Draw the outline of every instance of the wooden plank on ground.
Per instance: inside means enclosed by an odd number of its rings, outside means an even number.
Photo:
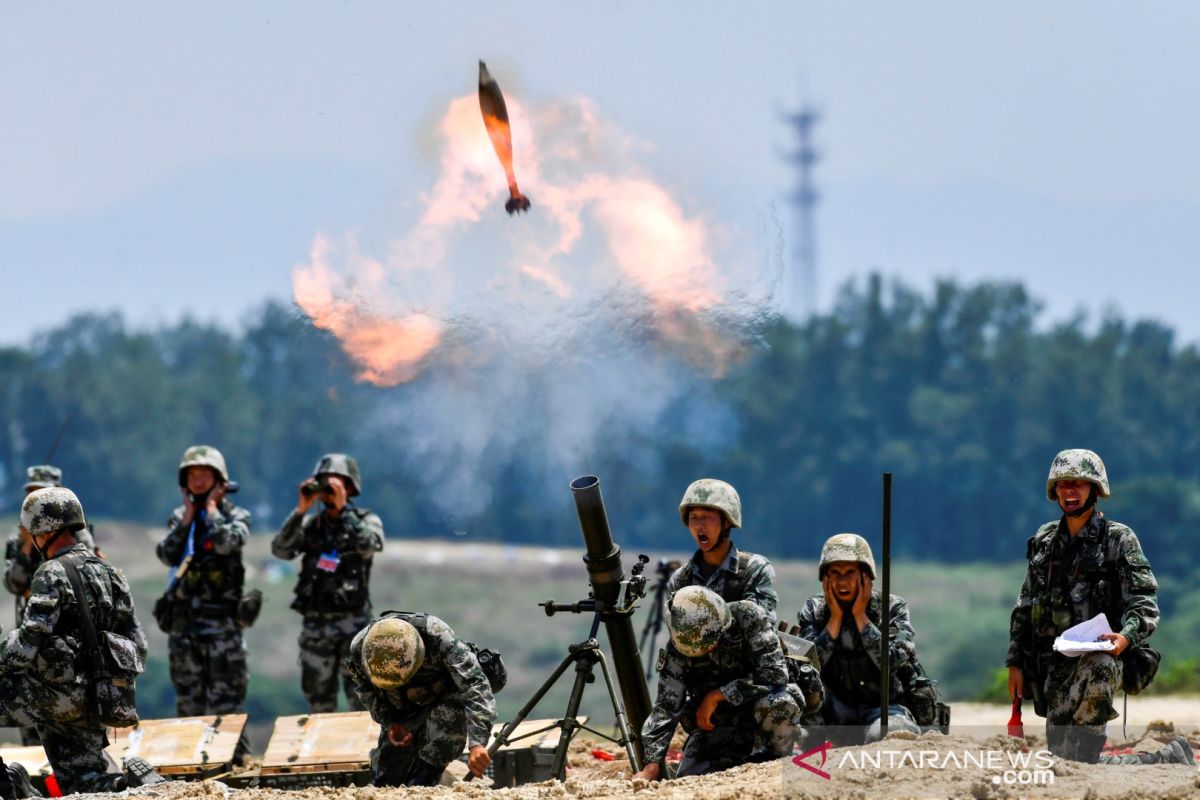
[[[31,776],[48,774],[51,770],[43,748],[39,746],[18,746],[14,745],[0,747],[0,756],[6,764],[20,763]]]
[[[123,757],[137,755],[146,760],[163,775],[178,775],[199,774],[230,765],[247,720],[247,714],[220,715],[157,720],[144,720],[134,727],[109,730],[110,746],[105,750],[119,765]]]
[[[367,712],[345,712],[282,717],[278,719],[264,755],[261,770],[262,775],[286,773],[355,771],[369,768],[370,751],[377,743],[380,729]]]

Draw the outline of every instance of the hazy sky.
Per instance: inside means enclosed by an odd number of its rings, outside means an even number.
[[[1112,2],[945,2],[897,3],[367,3],[363,2],[7,4],[0,11],[0,264],[7,301],[0,322],[0,343],[14,343],[81,310],[121,309],[137,324],[176,320],[182,313],[232,323],[267,297],[289,299],[291,269],[304,261],[316,233],[408,227],[437,173],[433,128],[452,100],[475,91],[476,59],[485,59],[511,99],[529,105],[582,96],[640,146],[640,163],[696,217],[754,232],[745,241],[766,248],[776,227],[791,248],[789,136],[779,116],[806,99],[825,112],[818,129],[820,307],[828,308],[837,284],[873,268],[925,287],[934,276],[1023,280],[1058,319],[1080,307],[1162,319],[1191,341],[1199,339],[1197,256],[1200,251],[1200,47],[1200,6],[1184,3],[1140,5]]]

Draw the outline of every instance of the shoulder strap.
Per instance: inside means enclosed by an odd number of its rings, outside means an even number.
[[[397,618],[410,623],[420,631],[426,631],[428,627],[427,623],[428,619],[428,614],[424,612],[406,612],[402,611],[388,610],[380,614],[380,618],[388,617]]]
[[[743,586],[745,575],[749,565],[751,555],[739,549],[737,557],[737,573],[726,581],[725,586],[725,594],[729,595],[724,598],[727,602],[742,599]]]
[[[98,719],[101,711],[96,696],[96,681],[109,677],[105,661],[100,651],[98,639],[89,606],[88,598],[73,555],[68,555],[60,561],[72,586],[76,599],[85,642],[89,652],[87,671],[91,673],[95,680],[88,681],[85,689],[86,695],[86,707],[89,718]]]

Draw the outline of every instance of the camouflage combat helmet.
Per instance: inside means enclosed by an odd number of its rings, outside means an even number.
[[[213,447],[204,445],[195,445],[186,450],[179,466],[178,479],[180,487],[186,487],[187,483],[186,476],[186,469],[193,466],[202,466],[209,467],[215,471],[220,481],[228,484],[228,474],[224,457],[220,451]]]
[[[1051,464],[1046,484],[1047,497],[1056,503],[1055,483],[1060,480],[1082,479],[1093,483],[1097,488],[1099,498],[1106,498],[1110,496],[1109,484],[1104,464],[1095,452],[1085,449],[1067,449],[1058,453]]]
[[[81,504],[77,497],[71,490],[61,487],[46,487],[34,491],[27,495],[22,505],[19,524],[35,537],[61,530],[76,531],[86,528],[86,522]]]
[[[688,520],[688,508],[693,507],[709,508],[722,512],[733,528],[740,528],[742,521],[740,497],[734,487],[728,483],[717,479],[706,478],[697,480],[689,485],[680,503],[679,509],[682,521],[686,527]]]
[[[394,618],[384,618],[373,623],[368,629],[362,645],[362,657],[363,667],[371,684],[380,689],[395,689],[408,683],[422,666],[424,658],[424,643],[417,629],[409,622]]]
[[[718,644],[722,636],[732,623],[732,616],[727,604],[718,594],[707,588],[693,585],[685,587],[675,592],[668,602],[669,617],[668,622],[672,642],[683,655],[694,658],[702,656],[712,651]]]
[[[23,488],[27,493],[35,489],[51,487],[60,487],[62,483],[62,471],[57,467],[49,465],[39,465],[27,467],[27,481]]]
[[[876,575],[876,567],[872,552],[868,543],[862,536],[854,533],[839,533],[829,538],[822,547],[819,568],[819,579],[824,579],[830,565],[836,562],[857,562],[864,565],[870,577],[874,579]]]
[[[313,478],[322,475],[337,475],[350,481],[347,493],[348,497],[357,496],[361,490],[361,484],[359,468],[354,458],[343,453],[330,453],[322,456],[313,470]]]

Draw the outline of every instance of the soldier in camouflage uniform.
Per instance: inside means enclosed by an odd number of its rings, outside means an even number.
[[[1111,496],[1104,462],[1091,450],[1068,449],[1054,457],[1045,485],[1047,497],[1061,508],[1061,518],[1042,525],[1027,544],[1028,569],[1011,617],[1010,642],[1006,659],[1011,697],[1033,699],[1036,713],[1046,718],[1048,746],[1056,755],[1096,764],[1105,742],[1105,724],[1118,716],[1111,699],[1121,689],[1125,657],[1134,648],[1145,644],[1158,625],[1157,583],[1136,535],[1128,526],[1107,519],[1096,507],[1097,500]],[[1103,612],[1113,632],[1099,638],[1113,642],[1113,650],[1070,657],[1052,651],[1053,640],[1070,627],[1093,618]],[[1190,748],[1181,736],[1161,752],[1133,762],[1193,762]],[[1106,762],[1127,760],[1105,757]]]
[[[41,555],[35,547],[29,533],[22,527],[18,526],[18,530],[7,542],[4,578],[5,588],[17,597],[14,605],[16,626],[20,626],[23,618],[25,605],[30,592],[32,576],[42,561]],[[62,471],[53,465],[39,465],[27,468],[27,481],[24,486],[25,496],[39,488],[62,487]],[[95,553],[102,556],[95,546],[91,522],[86,527],[76,532],[75,538]],[[40,744],[35,728],[21,728],[22,743],[26,745]]]
[[[127,787],[126,775],[111,772],[103,751],[108,742],[104,725],[89,717],[86,700],[89,669],[78,599],[62,562],[71,559],[80,575],[96,632],[120,663],[133,666],[137,673],[143,669],[147,645],[134,611],[130,589],[122,573],[91,553],[74,535],[87,525],[78,498],[68,489],[55,487],[39,489],[27,496],[21,510],[21,525],[29,532],[43,559],[33,576],[30,598],[22,624],[0,641],[0,726],[36,726],[58,783],[65,792],[119,791]],[[134,687],[131,680],[123,684],[112,683],[124,687],[122,701],[130,705],[124,712],[132,713]]]
[[[656,781],[662,774],[662,763],[677,724],[682,724],[688,735],[677,776],[706,774],[753,761],[765,761],[789,755],[798,737],[804,733],[799,724],[806,697],[797,685],[788,682],[788,670],[773,623],[760,605],[747,600],[727,603],[716,593],[704,587],[690,586],[679,590],[668,602],[670,640],[658,656],[659,683],[654,707],[641,730],[645,767],[633,777]]]
[[[301,483],[297,505],[271,543],[274,556],[289,560],[299,555],[304,556],[292,608],[304,615],[299,642],[302,689],[312,713],[336,711],[340,666],[350,710],[362,710],[345,663],[352,639],[370,620],[369,578],[374,553],[383,550],[384,534],[381,518],[368,510],[356,507],[350,499],[360,494],[362,484],[356,460],[342,453],[323,455],[310,478]],[[308,516],[318,498],[324,501],[324,509]]]
[[[880,716],[882,635],[878,625],[882,618],[882,596],[872,589],[876,566],[868,542],[856,533],[840,533],[828,539],[822,549],[818,573],[824,589],[823,594],[808,598],[798,617],[801,636],[813,642],[821,665],[821,676],[825,691],[823,714],[826,723],[840,728],[830,734],[849,743],[878,741],[881,734]],[[889,730],[919,731],[906,691],[911,682],[905,673],[918,672],[914,634],[906,601],[894,594],[890,598],[890,693],[888,715]]]
[[[742,506],[736,490],[726,482],[714,479],[699,479],[687,488],[679,506],[682,522],[690,531],[698,546],[692,558],[671,575],[666,588],[667,597],[685,586],[694,585],[708,587],[727,601],[750,600],[762,606],[774,624],[778,599],[774,585],[775,573],[769,561],[763,556],[739,550],[733,543],[730,534],[732,529],[742,526]]]
[[[490,761],[487,747],[496,713],[494,697],[487,678],[471,646],[457,638],[448,625],[436,617],[421,613],[391,612],[356,634],[350,646],[345,665],[359,697],[381,728],[377,747],[371,753],[372,780],[375,786],[436,785],[447,766],[469,745],[468,767],[475,776],[482,776]]]
[[[215,448],[199,444],[186,449],[178,470],[178,481],[185,504],[175,509],[168,523],[168,533],[157,547],[157,557],[171,569],[167,592],[155,614],[168,637],[170,676],[176,692],[176,710],[179,717],[242,712],[249,678],[243,632],[236,617],[244,586],[242,551],[249,534],[250,513],[234,504],[225,494],[229,478],[223,455]]]

